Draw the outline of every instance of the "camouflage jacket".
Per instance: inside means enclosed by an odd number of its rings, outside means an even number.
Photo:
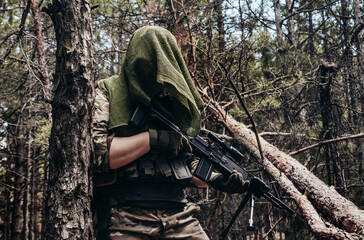
[[[109,113],[109,103],[105,95],[101,89],[97,88],[96,87],[95,106],[93,116],[93,132],[92,134],[95,152],[95,156],[97,171],[106,172],[108,171],[108,152],[109,144],[111,140],[108,133]]]
[[[109,157],[108,155],[110,144],[113,138],[113,135],[110,135],[108,131],[109,117],[109,102],[104,93],[101,89],[97,87],[96,89],[95,104],[93,115],[93,132],[92,134],[95,153],[95,157],[97,169],[95,170],[98,172],[107,173],[109,170]],[[191,163],[189,167],[193,173],[197,165],[198,161],[197,159]]]

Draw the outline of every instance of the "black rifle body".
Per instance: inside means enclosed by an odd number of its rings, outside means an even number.
[[[131,118],[130,123],[136,126],[139,126],[148,121],[148,116],[163,123],[172,130],[178,133],[189,142],[193,149],[193,153],[201,158],[194,174],[194,176],[208,183],[212,172],[215,169],[222,174],[227,177],[234,171],[241,173],[245,181],[250,181],[250,186],[249,191],[257,197],[261,197],[262,196],[277,207],[285,209],[291,213],[295,212],[279,199],[270,193],[269,194],[270,187],[260,179],[254,176],[238,165],[236,162],[243,159],[235,159],[238,157],[243,157],[243,155],[235,149],[226,144],[226,148],[231,148],[233,155],[228,152],[221,152],[217,146],[212,146],[205,140],[199,136],[192,138],[187,136],[174,124],[154,109],[147,109],[139,105]],[[210,134],[210,138],[220,144],[220,145],[225,143],[214,135]]]

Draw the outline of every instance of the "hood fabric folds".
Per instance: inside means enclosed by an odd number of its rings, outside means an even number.
[[[200,130],[201,118],[200,111],[204,105],[194,85],[182,56],[179,50],[174,36],[168,31],[160,27],[153,27],[149,26],[140,29],[134,32],[127,49],[126,55],[122,63],[122,71],[120,75],[98,81],[98,86],[106,93],[110,103],[110,118],[109,129],[127,125],[131,115],[138,104],[142,104],[146,106],[155,108],[172,121],[186,134],[191,137],[196,136]],[[161,102],[159,97],[162,92],[167,94],[171,100],[167,109]]]

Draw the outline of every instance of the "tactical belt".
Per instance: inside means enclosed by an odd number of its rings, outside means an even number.
[[[141,207],[146,208],[156,208],[160,209],[179,208],[184,206],[188,202],[186,198],[185,190],[183,186],[179,184],[174,183],[152,182],[135,182],[131,183],[127,183],[119,184],[114,185],[110,191],[109,195],[111,200],[110,203],[112,205]]]

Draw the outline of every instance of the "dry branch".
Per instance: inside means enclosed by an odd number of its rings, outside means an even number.
[[[364,133],[360,133],[355,135],[344,137],[333,139],[323,141],[306,147],[293,152],[289,153],[290,156],[292,156],[307,150],[323,145],[329,143],[341,141],[346,140],[358,138],[362,138],[364,137]]]

